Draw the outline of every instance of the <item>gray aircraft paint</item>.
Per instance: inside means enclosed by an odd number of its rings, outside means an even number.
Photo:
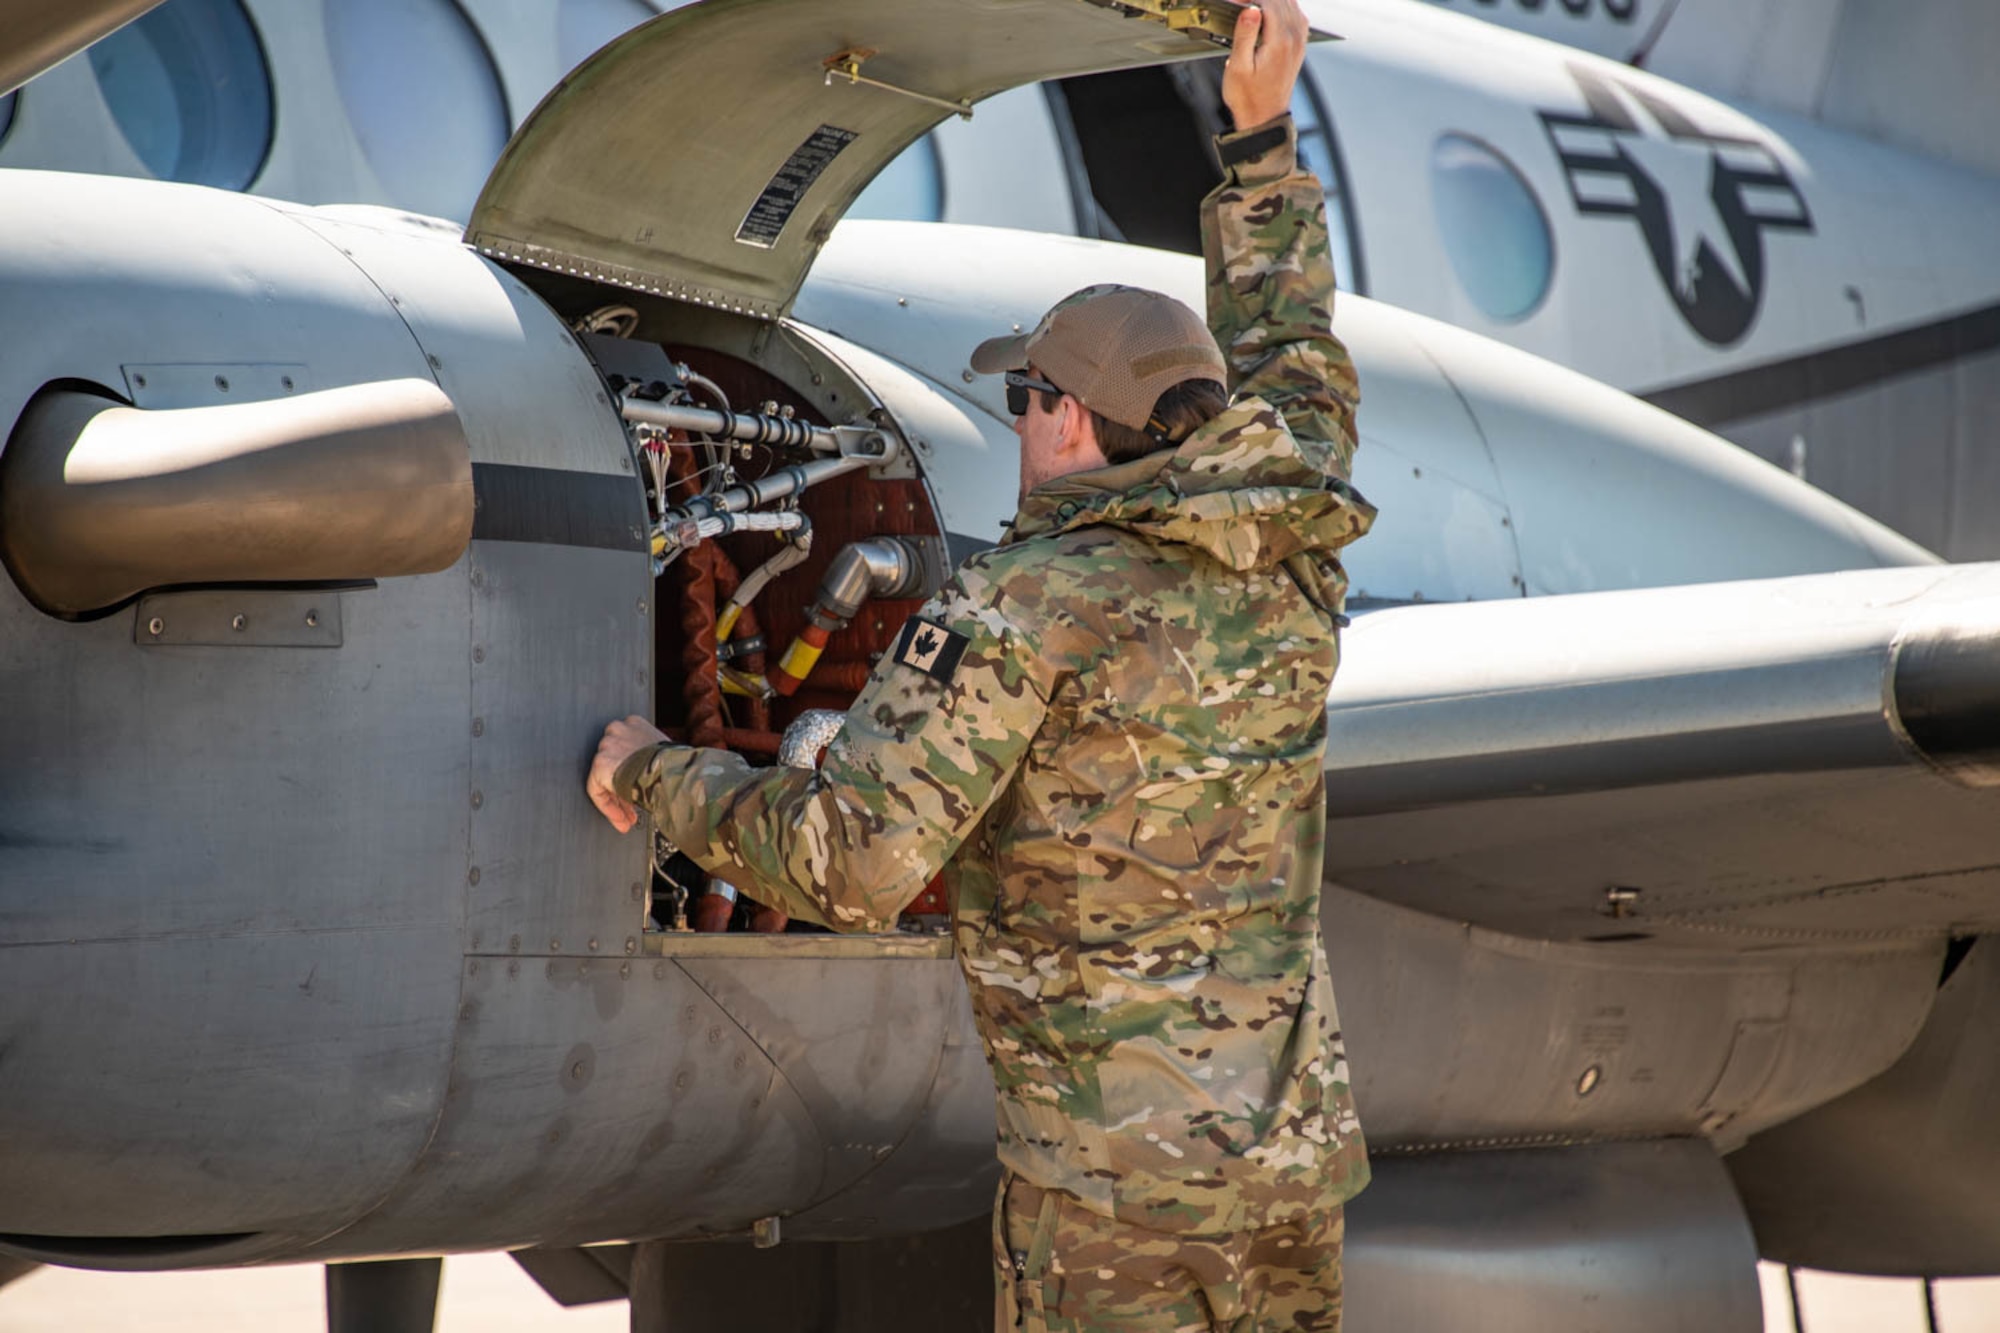
[[[1854,0],[1839,11],[1781,0],[1742,5],[1626,3],[1367,5],[1321,0],[1314,17],[1355,39],[1314,50],[1309,71],[1331,119],[1353,247],[1367,254],[1368,293],[1500,339],[1661,403],[1807,479],[1954,560],[2000,556],[1990,415],[1982,387],[1994,378],[1994,344],[1958,339],[1918,366],[1881,352],[1882,342],[1991,312],[2000,299],[2000,272],[1984,239],[2000,222],[2000,191],[1980,143],[1977,81],[1931,75],[1982,44],[1988,22],[1978,4],[1933,0],[1909,23],[1898,8]],[[1661,98],[1700,132],[1738,137],[1772,152],[1807,200],[1811,232],[1766,234],[1750,326],[1726,346],[1708,343],[1681,317],[1635,222],[1578,212],[1540,118],[1584,110],[1572,67]],[[318,0],[245,0],[285,109],[252,190],[274,197],[419,205],[386,181],[423,180],[426,207],[434,178],[463,174],[463,145],[427,168],[413,161],[381,175],[363,143],[369,92],[330,60],[329,13]],[[946,220],[1095,233],[1087,173],[1044,97],[1027,88],[989,101],[971,122],[950,121],[934,129]],[[1555,265],[1548,295],[1521,321],[1495,321],[1456,282],[1434,216],[1434,188],[1425,166],[1441,135],[1466,134],[1497,151],[1528,182],[1552,229]],[[521,122],[563,74],[557,51],[574,49],[586,25],[563,4],[465,0],[451,67],[493,82],[485,97]],[[0,164],[147,174],[113,122],[86,62],[71,61],[36,81],[0,145]],[[1794,386],[1783,411],[1744,405],[1745,376],[1787,374]],[[1674,222],[1704,220],[1703,185],[1691,175],[1667,192]],[[425,136],[396,135],[397,152],[421,154]],[[1731,249],[1720,216],[1708,219],[1718,253]],[[412,28],[406,40],[443,40],[436,23]],[[1899,442],[1895,464],[1879,443],[1886,432]],[[1644,48],[1647,74],[1621,63]],[[1537,34],[1501,32],[1473,15]]]
[[[452,569],[340,592],[339,645],[145,643],[134,606],[87,623],[52,620],[0,588],[7,755],[1,767],[0,1126],[11,1181],[0,1224],[14,1253],[108,1266],[165,1267],[647,1238],[738,1236],[769,1215],[794,1239],[874,1237],[976,1215],[991,1198],[991,1103],[954,968],[940,940],[676,940],[640,932],[643,844],[614,837],[583,801],[577,780],[601,720],[650,705],[651,589],[643,555],[616,531],[621,491],[637,499],[622,432],[586,358],[553,310],[622,295],[563,275],[507,272],[430,227],[145,183],[21,173],[0,203],[8,212],[0,410],[10,421],[41,384],[70,376],[116,386],[128,365],[305,366],[318,387],[428,374],[462,415],[485,510]],[[1386,1272],[1422,1258],[1403,1227],[1449,1200],[1517,1198],[1521,1180],[1600,1204],[1537,1214],[1537,1235],[1591,1226],[1602,1247],[1510,1249],[1508,1316],[1548,1326],[1586,1267],[1685,1261],[1707,1319],[1749,1327],[1747,1223],[1713,1169],[1716,1151],[1882,1075],[1925,1024],[1950,931],[1985,928],[1992,896],[1980,887],[1895,930],[1846,908],[1899,903],[1894,893],[1724,900],[1693,923],[1649,907],[1643,889],[1732,805],[1788,800],[1773,859],[1814,844],[1813,774],[1796,786],[1708,787],[1678,771],[1535,803],[1550,825],[1600,832],[1524,859],[1492,803],[1449,824],[1459,844],[1412,911],[1392,884],[1326,898],[1372,1134],[1397,1156],[1375,1189]],[[1674,660],[1637,659],[1631,711],[1651,713],[1743,665],[1730,641],[1699,633],[1705,602],[1750,621],[1799,597],[1785,584],[1647,590],[1693,577],[1816,573],[1820,597],[1906,579],[1911,618],[1950,603],[1929,580],[1990,579],[1990,571],[1823,572],[1925,562],[1922,551],[1665,416],[1518,355],[1359,303],[1347,331],[1384,390],[1363,410],[1391,460],[1484,499],[1461,512],[1481,538],[1434,553],[1441,529],[1380,532],[1383,577],[1481,592],[1496,550],[1539,592],[1622,587],[1619,617],[1686,630]],[[972,488],[1007,472],[1006,437],[942,333],[1037,301],[1036,292],[909,288],[904,305],[850,266],[838,338],[695,310],[667,314],[693,343],[752,357],[796,386],[893,412],[952,524],[993,506]],[[1991,825],[1993,794],[1954,784],[1916,752],[1823,778],[1862,797],[1893,783],[1964,839]],[[1535,611],[1534,626],[1593,638],[1612,624],[1600,599],[1521,600],[1513,583],[1485,606],[1384,611],[1355,641],[1456,613]],[[1603,497],[1667,485],[1709,510],[1716,536],[1693,555],[1668,541],[1686,517],[1574,520]],[[1498,1204],[1429,1252],[1455,1274],[1448,1304],[1487,1308],[1497,1287],[1471,1258],[1491,1248]],[[1538,748],[1597,740],[1563,695],[1579,684],[1566,660],[1541,662]],[[988,235],[1043,282],[1111,259],[1111,250]],[[1552,421],[1597,478],[1592,492],[1531,455]],[[1682,1181],[1685,1224],[1664,1230],[1643,1206],[1661,1173]],[[1854,670],[1852,645],[1818,645],[1796,667],[1807,685]],[[1435,825],[1373,843],[1382,865],[1441,850]],[[1754,864],[1754,826],[1720,843],[1712,875]],[[1645,1300],[1625,1327],[1677,1326],[1674,1306]],[[1936,868],[1890,852],[1886,889]],[[246,608],[293,607],[295,593],[246,589]],[[1486,663],[1468,655],[1453,686],[1477,687]],[[215,615],[211,590],[185,594],[190,614]],[[1552,1150],[1464,1158],[1467,1147]]]

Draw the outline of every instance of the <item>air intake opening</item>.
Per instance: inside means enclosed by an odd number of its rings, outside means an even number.
[[[111,1269],[150,1269],[179,1266],[197,1258],[218,1257],[215,1252],[233,1249],[258,1238],[262,1233],[247,1232],[168,1236],[116,1237],[72,1237],[0,1232],[0,1247],[41,1263],[75,1267]]]

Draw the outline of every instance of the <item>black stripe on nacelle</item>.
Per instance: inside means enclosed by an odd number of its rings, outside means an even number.
[[[1638,395],[1648,402],[1704,427],[1740,421],[1889,381],[2000,348],[2000,305],[1993,305],[1930,323],[1705,380],[1655,390]]]
[[[1949,619],[1923,619],[1905,631],[1898,645],[1892,685],[1894,707],[1905,733],[1926,758],[1955,779],[1976,786],[2000,786],[2000,603],[1972,601],[1957,609],[1963,614]]]
[[[647,550],[645,500],[640,482],[633,475],[592,473],[516,465],[474,463],[473,470],[476,504],[473,540],[504,541],[638,551]]]

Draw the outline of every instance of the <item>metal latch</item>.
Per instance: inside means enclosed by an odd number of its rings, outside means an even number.
[[[1245,6],[1230,0],[1091,0],[1105,7],[1161,23],[1176,32],[1206,38],[1218,46],[1230,46],[1237,18]]]
[[[1237,0],[1090,0],[1091,3],[1163,24],[1177,33],[1208,40],[1227,49],[1232,43],[1237,20],[1247,6]],[[1308,40],[1338,40],[1337,35],[1313,29]]]

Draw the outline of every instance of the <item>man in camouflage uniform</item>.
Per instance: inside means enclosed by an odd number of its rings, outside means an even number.
[[[1298,166],[1288,108],[1307,34],[1296,0],[1267,0],[1242,16],[1223,91],[1241,131],[1218,140],[1227,178],[1203,205],[1209,323],[1159,294],[1091,287],[1059,304],[1032,334],[982,344],[974,368],[1007,370],[1023,446],[1023,501],[1006,542],[967,561],[883,657],[818,771],[752,768],[732,753],[671,746],[639,718],[609,727],[589,780],[593,799],[624,830],[642,807],[702,867],[795,916],[845,931],[884,932],[941,868],[955,890],[957,946],[997,1085],[1002,1186],[994,1218],[999,1329],[1338,1329],[1343,1205],[1368,1177],[1319,929],[1325,713],[1346,579],[1334,553],[1367,529],[1374,511],[1349,488],[1356,378],[1329,325],[1333,282],[1321,187]],[[1106,419],[1157,437],[1162,388],[1224,376],[1234,397],[1188,435],[1117,462],[1097,447]]]

